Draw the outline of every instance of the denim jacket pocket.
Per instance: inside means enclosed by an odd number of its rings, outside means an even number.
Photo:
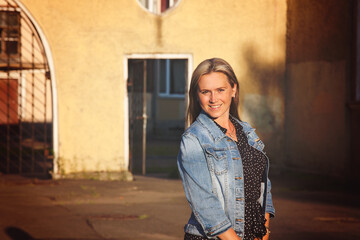
[[[223,148],[216,148],[210,147],[205,149],[206,153],[206,157],[207,157],[210,170],[213,171],[216,175],[220,175],[225,173],[228,171],[227,156],[227,152],[226,154],[227,149]]]

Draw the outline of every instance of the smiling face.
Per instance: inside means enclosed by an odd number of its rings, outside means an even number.
[[[232,88],[227,77],[224,73],[218,72],[211,72],[200,77],[198,84],[198,95],[199,103],[202,109],[212,118],[219,124],[222,125],[228,121],[231,102],[236,93],[236,83]]]

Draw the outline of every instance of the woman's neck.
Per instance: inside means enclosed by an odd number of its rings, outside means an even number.
[[[225,120],[225,118],[219,119],[215,119],[215,122],[221,126],[222,127],[228,129],[230,129],[230,123],[231,125],[230,120],[228,116]]]

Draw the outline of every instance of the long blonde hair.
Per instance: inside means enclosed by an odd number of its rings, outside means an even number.
[[[187,120],[189,124],[193,123],[201,112],[201,107],[198,101],[198,84],[201,77],[212,72],[220,72],[226,75],[232,88],[236,83],[236,92],[235,96],[232,100],[230,107],[230,113],[234,118],[240,119],[238,114],[239,92],[239,86],[238,81],[234,72],[232,68],[229,63],[224,60],[220,58],[210,58],[212,59],[207,59],[203,61],[197,66],[192,75],[189,92],[189,106],[187,110]]]

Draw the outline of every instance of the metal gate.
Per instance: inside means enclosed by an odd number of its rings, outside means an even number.
[[[1,0],[0,11],[0,171],[4,173],[21,174],[25,175],[48,176],[53,167],[52,152],[52,116],[51,85],[49,68],[43,45],[38,34],[36,29],[31,21],[16,3],[15,1],[6,0]]]
[[[130,134],[129,138],[130,142],[130,154],[129,158],[130,166],[130,171],[133,173],[138,173],[141,172],[144,176],[146,173],[146,127],[147,123],[146,106],[146,95],[147,91],[146,87],[147,65],[147,60],[129,60],[129,74],[128,83],[129,105],[129,120]]]

